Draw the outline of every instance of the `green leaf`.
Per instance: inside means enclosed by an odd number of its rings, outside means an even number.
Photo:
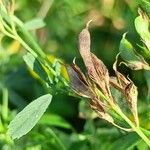
[[[47,74],[45,70],[43,68],[41,64],[37,59],[37,58],[34,57],[31,53],[27,53],[24,57],[23,55],[23,58],[26,63],[30,69],[38,74],[41,78],[42,79],[45,81],[48,81],[49,78],[50,82],[52,82],[52,78],[51,80],[50,78]]]
[[[109,148],[107,149],[110,150],[115,150],[119,148],[119,150],[128,150],[132,148],[140,142],[141,140],[139,137],[136,133],[131,133],[129,134],[124,136],[118,139],[118,140],[111,144]]]
[[[148,150],[149,148],[147,144],[142,140],[142,141],[138,143],[136,147],[137,147],[138,150]]]
[[[146,0],[138,0],[139,5],[142,10],[144,10],[149,17],[150,19],[150,2]]]
[[[139,53],[146,59],[150,61],[150,52],[143,44],[142,46],[138,44],[136,45],[140,48],[137,50],[138,52]]]
[[[124,34],[123,35],[123,36],[120,42],[119,51],[120,51],[120,55],[122,58],[126,63],[123,63],[132,69],[135,70],[145,69],[148,70],[150,69],[150,67],[141,55],[137,54],[137,51],[136,53],[132,45],[125,37],[126,37],[126,33]]]
[[[134,51],[134,49],[132,45],[126,38],[126,33],[124,33],[122,38],[120,42],[120,47],[119,48],[121,57],[126,61],[130,62],[131,61],[139,61],[140,60],[136,55]]]
[[[142,39],[147,48],[150,50],[150,39],[149,24],[149,20],[147,16],[142,12],[139,14],[141,15],[136,18],[134,24],[135,22],[135,26],[136,30]]]
[[[63,128],[68,129],[73,129],[71,125],[65,120],[60,116],[59,116],[55,114],[47,114],[43,115],[39,122],[39,124],[45,124],[49,125]]]
[[[52,66],[54,69],[56,73],[55,78],[56,79],[54,79],[56,83],[59,81],[58,78],[59,75],[60,77],[61,70],[61,66],[58,59],[55,59],[53,63],[53,66]]]
[[[148,137],[150,137],[150,131],[143,128],[141,128],[142,132]]]
[[[38,43],[32,35],[26,28],[23,22],[15,16],[12,16],[12,21],[16,24],[16,28],[17,26],[19,30],[20,31],[22,32],[24,37],[25,37],[26,41],[25,42],[30,44],[32,47],[32,49],[29,49],[28,47],[28,49],[25,47],[28,51],[29,52],[30,52],[35,56],[37,56],[38,55],[40,60],[41,59],[42,59],[46,57],[45,53],[44,53]]]
[[[8,127],[8,134],[14,139],[19,138],[26,134],[33,128],[44,113],[49,105],[51,101],[52,97],[50,94],[46,94],[46,95],[40,97],[33,101],[28,105],[20,112],[16,115],[16,116],[10,123]]]
[[[0,14],[2,18],[8,22],[12,22],[10,20],[10,17],[8,16],[6,8],[5,9],[4,5],[0,5]]]
[[[26,29],[29,30],[35,30],[41,28],[43,28],[45,25],[44,21],[42,19],[38,18],[35,18],[29,21],[24,24]]]

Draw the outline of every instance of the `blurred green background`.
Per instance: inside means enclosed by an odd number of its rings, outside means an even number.
[[[24,22],[25,22],[38,17],[43,19],[45,23],[45,27],[37,30],[33,32],[42,48],[50,57],[56,57],[61,59],[68,64],[71,64],[74,57],[76,57],[77,64],[84,70],[85,70],[83,63],[78,51],[78,35],[88,21],[92,19],[93,21],[90,26],[91,40],[92,41],[91,50],[105,63],[109,70],[110,75],[114,75],[112,66],[118,51],[120,41],[124,32],[128,32],[127,37],[133,44],[136,48],[138,46],[135,44],[140,42],[140,38],[135,31],[134,24],[134,20],[137,15],[137,5],[136,0],[88,0],[16,0],[16,9],[15,14]],[[76,149],[93,150],[104,149],[114,141],[124,134],[107,123],[100,119],[92,120],[89,114],[86,119],[83,117],[79,116],[80,111],[85,111],[80,100],[80,99],[69,96],[62,93],[59,93],[54,96],[51,104],[40,123],[28,134],[15,143],[15,149],[50,149],[54,150],[59,148],[51,135],[51,127],[58,134],[60,138],[70,150]],[[0,39],[2,39],[0,47],[0,88],[4,90],[4,87],[8,89],[9,109],[9,118],[1,121],[5,124],[5,128],[0,135],[0,149],[9,148],[9,140],[2,134],[6,132],[7,125],[13,117],[15,113],[21,110],[32,100],[48,92],[47,89],[35,76],[27,67],[23,61],[22,57],[26,52],[20,45],[19,43],[7,38],[0,34]],[[132,71],[125,66],[121,66],[120,69],[125,75],[129,75],[139,89],[139,102],[138,109],[139,109],[141,125],[150,130],[150,123],[147,124],[148,112],[149,111],[144,109],[148,102],[147,93],[147,84],[150,79],[146,80],[143,74],[143,71]],[[1,105],[5,91],[1,89]]]

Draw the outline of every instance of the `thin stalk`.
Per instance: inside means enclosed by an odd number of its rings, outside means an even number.
[[[16,33],[15,37],[18,37],[16,38],[22,45],[22,46],[35,56],[41,63],[43,63],[44,66],[48,68],[51,73],[55,76],[57,76],[57,77],[61,82],[63,82],[65,86],[69,86],[68,85],[64,78],[60,76],[58,76],[57,75],[55,70],[52,68],[50,63],[44,52],[40,49],[42,48],[38,49],[45,55],[39,55],[39,58],[35,51],[28,45],[27,44],[20,36]],[[32,43],[34,41],[35,44],[36,42],[33,40],[35,39],[32,39]]]
[[[15,39],[15,36],[8,32],[5,28],[7,28],[8,29],[6,24],[4,22],[1,16],[0,17],[0,31],[4,33],[6,35],[14,39]]]
[[[26,29],[22,21],[17,18],[16,16],[12,16],[13,21],[20,27],[22,32],[26,38],[30,41],[30,44],[31,42],[35,50],[41,57],[45,59],[46,57],[46,55],[45,54],[37,43],[32,36]]]
[[[8,36],[14,39],[19,41],[25,49],[26,49],[36,57],[39,61],[40,62],[47,68],[50,72],[51,73],[55,76],[66,86],[68,85],[66,81],[65,81],[63,77],[59,76],[57,76],[56,71],[53,69],[52,64],[48,59],[46,55],[43,51],[39,45],[35,40],[32,35],[28,32],[22,21],[12,14],[7,14],[7,12],[3,12],[5,13],[3,14],[10,15],[8,20],[5,15],[5,18],[9,24],[10,24],[11,28],[5,24],[5,27],[13,34],[8,33],[7,31],[3,29],[3,33]],[[25,42],[18,34],[15,27],[15,24],[19,27],[25,38],[28,39],[29,42]],[[30,43],[32,47],[31,47],[27,44]]]
[[[67,150],[63,143],[61,141],[58,137],[53,131],[54,130],[50,129],[48,130],[53,137],[57,143],[61,150]]]
[[[46,58],[46,60],[43,58],[37,56],[37,55],[31,47],[25,43],[23,39],[17,34],[14,36],[18,38],[16,38],[22,45],[22,46],[35,56],[41,63],[43,63],[44,66],[48,68],[51,73],[55,76],[57,76],[57,78],[62,82],[63,82],[65,86],[69,86],[68,85],[64,78],[60,76],[58,76],[57,75],[55,71],[50,65],[48,62],[49,62]]]
[[[12,14],[11,13],[9,20],[10,18],[10,22],[9,22],[12,28],[13,36],[6,34],[9,36],[12,38],[13,38],[19,41],[25,49],[26,49],[36,57],[47,69],[48,67],[48,69],[55,77],[56,75],[58,79],[66,86],[68,86],[67,82],[60,76],[57,76],[56,71],[52,68],[52,64],[48,59],[46,55],[38,44],[33,37],[27,30],[25,27],[23,22],[15,16]],[[31,48],[18,34],[15,28],[15,24],[13,23],[17,23],[16,24],[21,30],[21,31],[28,40],[32,46]]]
[[[8,116],[8,89],[7,88],[3,88],[2,92],[3,94],[2,102],[3,100],[2,109],[2,115],[4,120],[6,120]]]
[[[150,140],[143,132],[139,126],[135,126],[133,122],[127,117],[126,116],[116,104],[115,104],[106,97],[105,98],[109,103],[112,107],[116,113],[118,113],[126,122],[133,130],[134,131],[141,137],[141,140],[142,138],[144,142],[150,147]]]
[[[22,31],[22,32],[27,39],[29,40],[32,45],[34,50],[32,51],[35,51],[38,55],[40,59],[41,57],[40,61],[43,62],[44,65],[47,66],[50,71],[53,75],[56,75],[55,71],[49,66],[53,66],[52,65],[49,61],[46,55],[37,43],[29,32],[25,29],[24,25],[19,19],[15,17],[15,21],[17,22],[20,27]]]
[[[23,38],[19,38],[21,37],[17,34],[15,36],[17,40],[21,43],[23,47],[27,50],[35,57],[37,57],[37,55],[32,48],[25,43],[22,39]]]
[[[43,60],[45,59],[40,59],[39,58],[32,48],[23,41],[21,37],[20,39],[20,37],[17,33],[16,37],[17,35],[17,40],[21,43],[24,48],[26,49],[38,59],[39,59],[39,61],[43,63],[44,65],[45,66],[49,69],[51,73],[55,76],[56,74],[55,70],[52,69],[46,61]]]
[[[2,122],[1,115],[0,117],[0,132],[1,134],[4,130],[5,129],[3,123]]]
[[[6,22],[1,18],[1,21],[6,30],[7,31],[11,33],[12,35],[12,30]]]

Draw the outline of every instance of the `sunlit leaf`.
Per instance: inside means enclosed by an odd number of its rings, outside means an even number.
[[[119,46],[120,54],[120,55],[126,63],[123,63],[132,69],[135,70],[146,69],[146,70],[150,69],[149,65],[147,63],[142,56],[141,56],[135,52],[135,51],[132,45],[125,37],[126,37],[126,33],[124,34],[123,35],[123,36],[120,42],[120,48]]]
[[[135,27],[138,33],[142,39],[148,49],[150,50],[150,41],[149,43],[150,39],[149,24],[149,20],[145,13],[144,12],[140,12],[140,14],[135,20]]]
[[[49,80],[48,79],[47,73],[45,71],[42,66],[37,59],[37,58],[34,57],[31,53],[27,53],[24,57],[23,55],[24,62],[25,61],[29,68],[33,71],[34,75],[34,77],[39,78],[40,77],[45,81]]]
[[[150,60],[150,52],[145,45],[141,45],[137,44],[139,48],[138,50],[137,48],[137,50],[145,59]]]

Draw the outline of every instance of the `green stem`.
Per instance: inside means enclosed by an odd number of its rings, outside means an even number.
[[[144,140],[146,144],[150,147],[150,141],[146,135],[141,131],[140,127],[136,127],[131,120],[127,117],[126,116],[120,109],[120,108],[114,105],[113,108],[124,120],[128,123],[131,127],[143,140],[143,142]]]
[[[18,34],[18,36],[23,46],[31,51],[31,50],[35,53],[37,53],[39,57],[41,62],[47,67],[48,67],[48,68],[55,77],[56,74],[55,69],[54,71],[51,67],[52,63],[51,65],[46,55],[41,48],[37,43],[33,37],[29,32],[30,31],[27,31],[22,21],[17,18],[16,16],[12,16],[13,21],[17,23],[16,24],[20,27],[22,32],[27,39],[29,40],[33,47],[33,49],[28,46],[20,37]]]
[[[55,76],[57,75],[55,70],[52,68],[50,63],[49,62],[49,61],[46,56],[44,52],[44,55],[39,55],[39,58],[37,55],[35,51],[28,45],[26,44],[28,43],[24,42],[24,40],[16,33],[15,35],[16,39],[20,42],[25,49],[26,49],[38,59],[44,66],[48,68],[51,73]],[[69,86],[68,85],[66,81],[63,77],[59,76],[56,77],[60,80],[60,81],[64,83],[65,86]],[[32,39],[32,43],[34,41],[35,44],[36,42]]]
[[[44,59],[42,56],[40,56],[38,57],[37,55],[31,47],[25,43],[23,39],[17,34],[15,35],[16,39],[17,40],[21,43],[24,48],[28,50],[32,55],[33,53],[33,56],[37,58],[39,61],[40,62],[47,68],[48,68],[48,69],[55,77],[56,75],[58,79],[66,86],[68,86],[67,82],[66,81],[63,77],[59,76],[57,76],[56,71],[50,66],[49,61],[46,56]]]
[[[22,39],[23,38],[19,38],[21,37],[17,34],[15,36],[17,40],[21,43],[23,47],[27,50],[35,57],[37,57],[37,55],[32,48],[29,47]]]
[[[44,52],[43,52],[41,48],[37,43],[33,37],[26,29],[22,21],[15,16],[12,16],[12,19],[15,23],[16,21],[16,23],[21,29],[21,31],[24,35],[30,42],[30,44],[31,42],[33,46],[35,51],[40,55],[38,56],[41,56],[44,60],[46,57],[46,56]]]
[[[8,92],[7,88],[3,88],[3,92],[2,90],[3,94],[3,99],[2,97],[3,102],[2,109],[2,115],[4,120],[6,120],[8,116]]]
[[[53,131],[54,130],[50,129],[48,130],[53,137],[55,139],[59,146],[61,150],[67,150],[63,143],[61,141]]]
[[[150,140],[143,132],[139,126],[135,126],[133,122],[127,117],[126,116],[117,105],[116,105],[112,102],[106,97],[105,96],[106,99],[112,107],[116,113],[120,115],[133,130],[134,131],[143,139],[143,142],[144,140],[146,144],[150,147]]]
[[[13,33],[12,35],[5,30],[5,28],[0,26],[3,30],[4,34],[5,34],[10,37],[14,39],[19,41],[25,49],[26,49],[35,57],[39,60],[39,62],[43,64],[50,72],[52,74],[58,78],[65,86],[68,86],[67,81],[66,83],[65,79],[60,76],[57,76],[56,71],[53,69],[52,64],[48,59],[46,55],[42,50],[38,43],[36,42],[34,38],[29,32],[24,25],[24,23],[22,21],[12,14],[9,14],[3,10],[2,9],[3,16],[8,23],[9,25],[10,23],[11,28],[5,24],[6,25],[6,28],[12,33]],[[24,41],[19,35],[16,30],[15,25],[17,25],[23,34],[24,36],[28,41],[29,42]],[[0,18],[0,19],[4,19],[2,18]],[[4,5],[3,7],[5,8]],[[28,45],[30,44],[31,46]],[[5,22],[4,20],[4,24]]]
[[[150,140],[143,132],[140,128],[136,128],[138,129],[135,131],[143,140],[144,142],[145,140],[145,142],[150,148]]]

